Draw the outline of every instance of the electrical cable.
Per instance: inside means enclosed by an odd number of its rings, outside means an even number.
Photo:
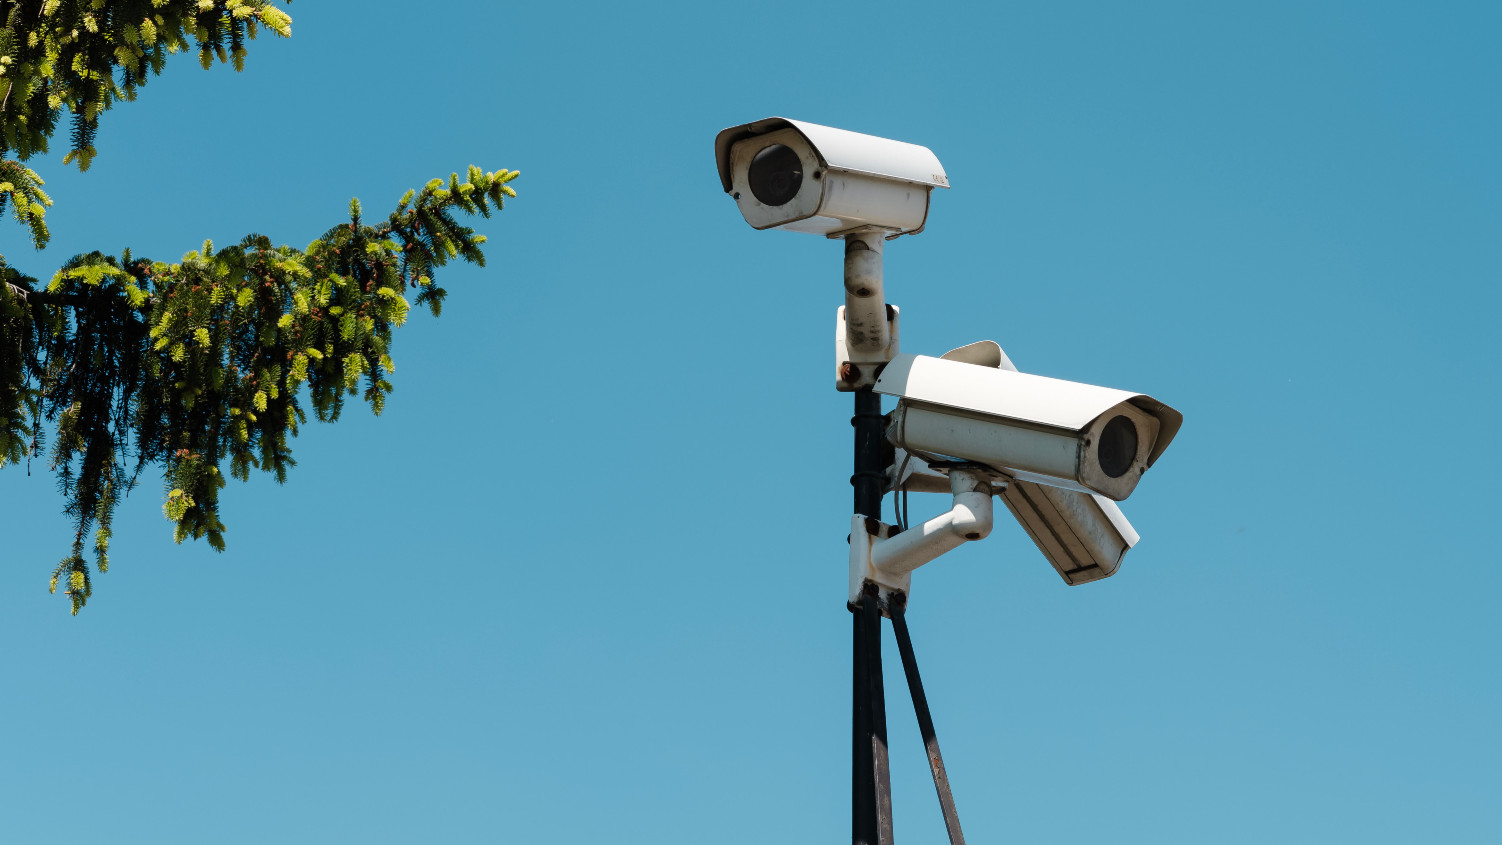
[[[911,453],[904,449],[904,458],[897,470],[894,482],[894,508],[896,524],[900,530],[907,531],[907,492],[904,473],[911,459]]]

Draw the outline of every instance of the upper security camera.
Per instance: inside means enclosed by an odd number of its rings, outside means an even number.
[[[1018,480],[1102,495],[1117,501],[1125,500],[1175,436],[1184,419],[1178,411],[1145,395],[938,358],[899,353],[883,370],[873,386],[876,392],[901,398],[886,429],[889,442],[928,460],[951,458],[983,464]]]
[[[745,219],[756,229],[780,229],[837,237],[861,230],[881,230],[888,238],[920,232],[925,225],[931,188],[950,186],[936,155],[924,147],[805,122],[774,117],[722,130],[716,138],[716,157],[723,189],[735,199]]]

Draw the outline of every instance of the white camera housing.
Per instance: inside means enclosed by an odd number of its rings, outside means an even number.
[[[1125,556],[1139,541],[1140,537],[1117,504],[1104,496],[1013,479],[994,481],[992,494],[998,496],[1066,584],[1075,586],[1109,577],[1118,571]],[[890,489],[898,492],[951,493],[951,481],[945,473],[930,468],[925,460],[898,448],[891,471]]]
[[[1183,423],[1180,412],[1145,395],[934,357],[899,354],[881,371],[873,390],[900,398],[886,433],[892,444],[925,458],[949,458],[980,463],[1022,481],[1101,495],[1120,502],[1133,492],[1143,473],[1161,456]]]
[[[1067,585],[1074,586],[1110,577],[1118,571],[1126,554],[1141,539],[1116,502],[1099,495],[1014,479],[993,479],[992,493],[999,497]],[[904,492],[951,492],[952,482],[946,473],[932,468],[922,458],[898,448],[892,468],[889,489]],[[1018,370],[998,344],[988,340],[955,349],[940,357],[947,360],[1012,371]]]
[[[1003,501],[1043,555],[1068,585],[1075,586],[1109,577],[1117,572],[1127,552],[1141,539],[1117,504],[1105,496],[1015,480],[1000,494]]]
[[[734,198],[746,221],[755,229],[779,229],[837,237],[853,232],[874,229],[886,232],[888,238],[920,232],[926,223],[931,189],[950,186],[937,157],[925,147],[800,121],[773,117],[722,130],[716,138],[716,157],[723,189]]]

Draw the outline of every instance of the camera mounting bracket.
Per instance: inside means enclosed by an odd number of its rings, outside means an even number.
[[[1011,479],[987,467],[969,463],[953,462],[944,467],[949,477],[954,506],[947,512],[903,532],[872,518],[856,515],[852,519],[850,542],[850,604],[858,603],[867,583],[876,585],[884,614],[892,592],[911,595],[911,574],[913,570],[968,542],[984,539],[990,533],[993,523],[993,497],[999,485],[1002,489]]]
[[[895,306],[887,305],[884,296],[883,255],[886,230],[868,226],[845,235],[844,282],[846,304],[837,310],[836,345],[836,390],[849,392],[872,387],[876,382],[877,370],[898,354],[898,312]]]

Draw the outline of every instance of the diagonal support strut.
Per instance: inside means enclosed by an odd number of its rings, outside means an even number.
[[[923,687],[905,618],[905,597],[898,592],[889,603],[888,608],[924,745],[951,845],[964,845],[964,839]]]

